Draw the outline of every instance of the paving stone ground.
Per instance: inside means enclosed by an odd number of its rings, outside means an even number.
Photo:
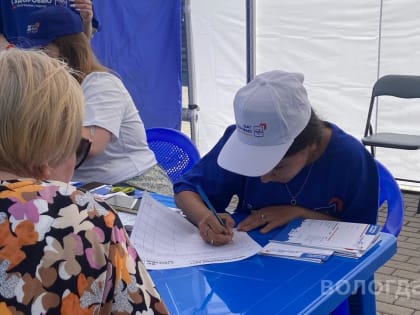
[[[420,195],[412,193],[404,192],[405,211],[403,228],[398,238],[398,249],[396,255],[383,266],[375,273],[376,295],[376,300],[377,314],[384,315],[420,315],[420,214],[416,213]],[[379,223],[383,223],[386,216],[386,207],[380,210]]]

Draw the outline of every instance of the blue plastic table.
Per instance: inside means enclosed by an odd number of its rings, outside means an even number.
[[[205,265],[173,269],[149,271],[156,286],[171,314],[218,314],[222,315],[229,314],[285,314],[289,315],[300,314],[328,314],[357,289],[361,307],[361,314],[375,314],[375,298],[372,284],[374,272],[391,258],[397,251],[396,239],[392,234],[382,233],[381,242],[373,248],[362,258],[356,259],[334,256],[322,264],[292,260],[267,256],[256,255],[247,259],[235,262]],[[249,232],[251,236],[263,246],[278,233],[279,228],[264,235],[256,231]],[[173,197],[151,193],[153,197],[167,206],[174,207]],[[135,197],[141,198],[142,192],[136,190]],[[240,220],[239,216],[234,216],[235,220]]]
[[[362,258],[356,259],[334,256],[326,262],[321,264],[257,255],[241,261],[229,263],[206,265],[174,269],[149,271],[171,314],[323,314],[327,314],[333,310],[358,287],[363,314],[375,314],[375,298],[371,283],[374,272],[396,253],[396,238],[390,234],[383,233],[381,242]],[[264,235],[256,231],[250,235],[263,246],[277,231]]]

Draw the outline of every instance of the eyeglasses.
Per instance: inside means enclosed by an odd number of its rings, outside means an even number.
[[[76,169],[81,166],[81,164],[85,161],[88,156],[92,143],[89,139],[83,138],[81,138],[79,145],[76,152],[76,158],[75,169]]]

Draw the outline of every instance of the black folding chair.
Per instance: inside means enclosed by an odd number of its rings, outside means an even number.
[[[385,132],[374,132],[371,123],[371,118],[376,98],[384,95],[407,99],[412,98],[420,98],[420,76],[406,75],[387,75],[380,78],[375,84],[373,88],[370,103],[366,125],[364,135],[362,139],[363,144],[372,147],[372,152],[374,155],[374,147],[382,147],[409,150],[416,150],[420,149],[420,135],[405,134]]]
[[[405,99],[420,98],[420,76],[410,75],[385,75],[376,81],[373,88],[368,113],[364,134],[364,136],[361,140],[364,145],[371,147],[371,151],[373,156],[375,155],[375,148],[379,147],[408,150],[416,150],[420,149],[420,135],[390,132],[374,132],[371,121],[372,114],[375,102],[379,96],[391,96]],[[420,199],[419,201],[417,212],[420,212]]]

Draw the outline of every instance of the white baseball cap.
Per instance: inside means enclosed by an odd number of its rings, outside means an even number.
[[[262,176],[274,168],[282,159],[295,139],[308,124],[311,114],[311,107],[306,90],[303,85],[304,75],[297,73],[290,73],[278,70],[261,73],[236,93],[234,100],[234,109],[236,128],[223,147],[217,159],[218,165],[229,171],[247,176]]]

